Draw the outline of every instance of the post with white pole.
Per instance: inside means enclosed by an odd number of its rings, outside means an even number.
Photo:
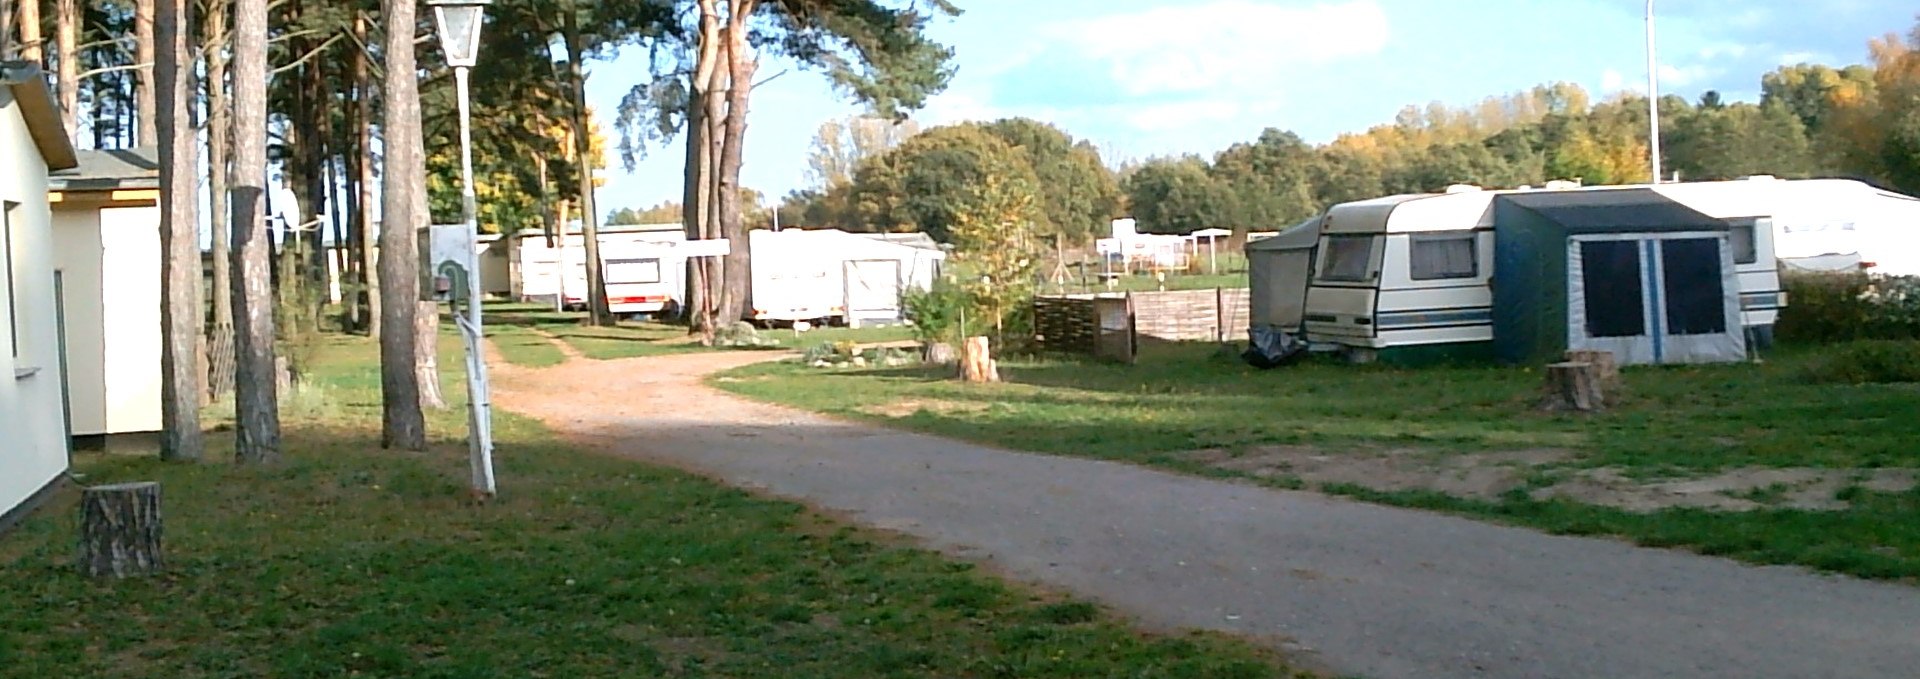
[[[1661,139],[1659,115],[1659,93],[1657,84],[1658,70],[1655,45],[1654,0],[1646,0],[1646,43],[1648,70],[1648,99],[1650,123],[1650,142],[1651,176],[1652,183],[1657,184],[1661,182],[1662,175],[1661,158]]]
[[[461,142],[462,196],[462,215],[470,242],[477,243],[477,201],[473,185],[470,114],[469,69],[475,63],[484,9],[492,0],[428,0],[434,11],[440,40],[448,62],[455,72]],[[455,318],[466,340],[470,417],[470,453],[472,491],[490,498],[497,490],[493,471],[489,388],[482,344],[482,294],[476,247],[466,257],[466,314],[463,318],[456,307]]]

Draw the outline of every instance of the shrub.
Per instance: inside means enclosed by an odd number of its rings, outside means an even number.
[[[1814,381],[1851,384],[1920,382],[1920,340],[1864,340],[1852,342],[1834,347],[1808,366],[1805,376]]]
[[[1920,277],[1877,276],[1864,273],[1783,273],[1781,282],[1788,295],[1788,304],[1777,321],[1776,334],[1784,342],[1822,343],[1869,339],[1920,339]]]
[[[923,342],[956,342],[960,334],[960,322],[969,301],[965,291],[944,280],[935,282],[930,290],[910,289],[902,296],[903,309],[914,330],[915,338]]]

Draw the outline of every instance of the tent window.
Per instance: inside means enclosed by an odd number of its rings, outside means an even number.
[[[1477,267],[1476,236],[1471,232],[1462,234],[1432,235],[1412,235],[1410,271],[1412,280],[1428,280],[1472,278],[1478,275]]]
[[[1719,246],[1716,238],[1669,239],[1660,243],[1664,286],[1666,322],[1670,333],[1676,335],[1706,335],[1727,332],[1726,313]]]
[[[1752,264],[1758,260],[1756,241],[1756,220],[1751,219],[1733,221],[1730,231],[1730,242],[1736,264]]]
[[[1373,236],[1329,236],[1321,278],[1330,281],[1362,281],[1369,280],[1368,272],[1372,257]]]
[[[1642,336],[1648,333],[1643,296],[1641,263],[1638,243],[1633,241],[1590,241],[1581,243],[1582,303],[1585,313],[1587,336],[1597,338]]]
[[[6,302],[9,318],[9,323],[11,356],[17,360],[20,355],[20,344],[19,340],[20,322],[14,260],[18,249],[14,241],[15,236],[13,224],[19,204],[7,201],[4,205],[4,216],[0,216],[0,256],[0,267],[4,267],[3,271],[6,288]]]

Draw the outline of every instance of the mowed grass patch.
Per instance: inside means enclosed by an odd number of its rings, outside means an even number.
[[[514,325],[490,325],[485,328],[486,335],[503,358],[512,365],[535,368],[554,366],[564,362],[566,358],[564,354],[543,331],[531,327]],[[453,324],[449,321],[442,324],[443,334]]]
[[[1210,346],[1154,344],[1131,366],[1058,358],[1004,360],[1000,368],[1008,383],[982,386],[957,383],[942,369],[817,370],[792,363],[754,365],[734,371],[714,385],[753,398],[1015,449],[1118,460],[1209,474],[1228,473],[1196,461],[1187,451],[1305,444],[1329,451],[1409,447],[1447,454],[1540,449],[1570,450],[1561,467],[1610,467],[1632,476],[1690,475],[1743,467],[1871,468],[1920,466],[1920,431],[1910,426],[1920,394],[1912,385],[1825,384],[1804,379],[1805,366],[1821,357],[1817,350],[1781,350],[1761,364],[1627,369],[1625,403],[1597,415],[1555,415],[1537,411],[1540,372],[1495,366],[1406,369],[1315,361],[1272,371],[1256,370]],[[1380,501],[1446,509],[1559,531],[1624,535],[1652,545],[1681,545],[1764,563],[1797,563],[1875,577],[1920,577],[1920,494],[1846,490],[1851,507],[1840,511],[1771,510],[1739,513],[1681,509],[1641,513],[1529,498],[1522,492],[1496,502],[1470,502],[1427,493],[1381,493],[1335,487]]]
[[[265,469],[231,466],[231,432],[213,432],[206,464],[164,464],[148,459],[83,457],[77,469],[89,484],[152,479],[164,485],[168,570],[161,576],[123,581],[87,581],[72,570],[76,492],[67,490],[0,541],[0,666],[8,676],[553,677],[640,676],[823,677],[1062,676],[1289,677],[1273,656],[1246,644],[1209,635],[1147,637],[1100,611],[1011,587],[964,564],[828,522],[790,503],[760,499],[692,476],[574,450],[532,421],[496,412],[500,498],[479,506],[466,500],[462,391],[446,390],[456,407],[431,414],[434,448],[423,454],[378,449],[379,377],[368,340],[338,340],[321,349],[315,376],[333,405],[285,418],[286,463]],[[441,344],[445,385],[460,385],[458,340]]]

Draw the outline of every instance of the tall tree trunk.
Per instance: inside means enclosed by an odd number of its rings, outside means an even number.
[[[231,393],[234,373],[230,366],[233,354],[233,293],[231,256],[232,232],[228,217],[230,213],[230,146],[232,126],[227,84],[228,60],[225,47],[228,39],[227,16],[232,4],[226,0],[209,0],[207,8],[206,39],[203,45],[206,61],[208,178],[211,218],[211,285],[213,330],[209,333],[209,349],[211,367],[209,393],[216,399]]]
[[[733,0],[726,37],[725,62],[728,68],[727,108],[722,127],[723,135],[718,161],[717,203],[721,235],[734,244],[724,259],[721,300],[718,321],[729,325],[744,318],[751,284],[747,227],[742,214],[740,179],[750,91],[758,63],[749,45],[747,23],[757,3],[753,0]]]
[[[233,78],[234,149],[231,215],[234,252],[233,304],[235,333],[236,459],[243,463],[273,463],[280,458],[280,429],[277,408],[275,341],[272,294],[269,277],[269,243],[265,220],[267,117],[267,0],[238,0],[234,3]]]
[[[612,320],[605,291],[604,264],[599,256],[598,219],[593,180],[593,159],[591,150],[593,125],[586,106],[584,60],[581,35],[577,23],[577,3],[569,0],[564,7],[563,30],[568,52],[569,87],[573,102],[574,153],[579,179],[579,200],[582,220],[589,316],[591,325],[610,325]]]
[[[78,0],[56,0],[56,46],[58,53],[57,88],[63,126],[71,140],[78,132],[79,90],[79,69],[78,36],[81,19]]]
[[[201,272],[198,233],[197,141],[189,111],[194,99],[192,80],[194,65],[189,44],[192,0],[159,0],[153,28],[157,45],[155,67],[158,105],[167,111],[158,123],[162,137],[158,151],[161,177],[162,300],[163,371],[161,458],[175,460],[199,460],[203,454],[203,438],[199,419],[202,390],[198,347],[203,319],[200,301]],[[63,53],[63,66],[71,50]]]
[[[356,129],[354,186],[356,191],[355,231],[358,236],[362,293],[366,308],[363,326],[370,337],[381,337],[381,297],[375,248],[372,241],[374,194],[374,172],[372,152],[372,128],[374,124],[372,109],[375,88],[370,74],[366,50],[358,47],[354,52],[355,109]],[[357,45],[367,46],[367,20],[364,14],[356,12],[354,27]]]
[[[721,21],[716,0],[699,0],[700,11],[698,49],[694,72],[690,79],[686,129],[688,158],[686,164],[683,209],[685,225],[690,237],[703,239],[720,237],[715,225],[713,180],[714,148],[718,138],[713,134],[721,56]],[[689,296],[690,330],[710,339],[714,330],[718,299],[720,264],[714,257],[689,259],[690,285]]]
[[[155,27],[154,22],[155,0],[134,0],[135,61],[138,67],[135,83],[136,113],[138,117],[138,125],[134,145],[144,146],[155,145],[159,140],[156,131],[157,110],[155,104]],[[73,0],[61,0],[68,3]]]
[[[20,49],[19,54],[21,59],[44,66],[43,38],[41,32],[41,23],[40,0],[19,0],[18,24]]]
[[[424,451],[427,446],[420,379],[416,369],[418,343],[416,316],[420,308],[416,232],[426,225],[427,215],[416,213],[414,196],[425,189],[413,180],[424,172],[420,119],[420,106],[414,49],[415,5],[413,0],[383,0],[385,73],[384,84],[382,217],[379,232],[378,273],[381,283],[381,332],[380,337],[383,411],[382,447]]]

